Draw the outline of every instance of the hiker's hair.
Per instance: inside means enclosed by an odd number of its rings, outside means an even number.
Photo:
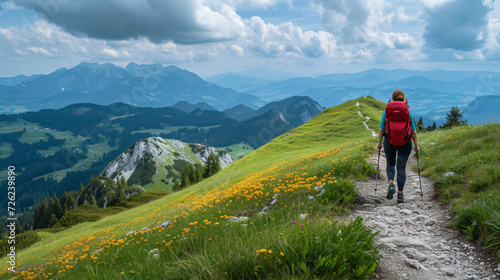
[[[407,105],[408,105],[408,101],[403,92],[404,91],[399,90],[395,90],[392,95],[392,100],[395,101],[402,101]]]

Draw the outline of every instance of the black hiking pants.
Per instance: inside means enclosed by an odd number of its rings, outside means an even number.
[[[386,157],[387,164],[386,171],[388,180],[394,180],[397,167],[397,179],[398,191],[403,191],[406,179],[406,165],[410,154],[412,150],[412,142],[411,140],[406,144],[402,146],[395,146],[389,143],[386,137],[383,144]]]

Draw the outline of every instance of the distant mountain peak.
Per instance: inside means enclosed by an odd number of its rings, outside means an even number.
[[[68,70],[71,71],[86,71],[90,70],[92,72],[104,71],[123,72],[123,68],[120,67],[108,62],[102,64],[96,63],[83,62]]]
[[[131,74],[135,76],[143,76],[150,75],[163,71],[164,69],[163,65],[159,64],[160,63],[150,64],[138,64],[131,62],[126,66],[125,70]]]
[[[87,68],[96,68],[102,65],[98,64],[100,63],[95,62],[95,63],[86,62],[82,62],[80,63],[74,67],[70,69]]]
[[[47,75],[36,76],[32,78],[21,77],[0,79],[3,97],[8,97],[12,105],[6,109],[0,108],[0,112],[4,110],[8,112],[20,104],[29,110],[36,110],[50,108],[60,108],[73,103],[95,103],[103,105],[111,104],[119,100],[142,107],[168,107],[181,99],[193,104],[205,102],[212,106],[201,104],[195,105],[204,110],[222,110],[233,106],[239,103],[244,103],[250,106],[256,107],[258,98],[254,96],[237,92],[230,88],[225,88],[209,83],[190,71],[171,65],[165,67],[159,63],[153,64],[139,64],[132,62],[123,68],[110,63],[83,62],[70,69],[62,68]]]
[[[218,111],[217,109],[204,102],[200,102],[194,105],[186,101],[182,100],[171,106],[172,107],[185,112],[190,113],[196,110],[203,110]]]

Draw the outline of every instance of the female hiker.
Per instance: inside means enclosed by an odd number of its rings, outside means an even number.
[[[404,94],[401,90],[395,90],[392,95],[392,102],[389,103],[383,113],[382,120],[380,125],[378,149],[381,149],[383,136],[385,138],[383,144],[387,162],[386,171],[389,185],[386,199],[392,199],[395,192],[394,177],[397,169],[397,183],[398,187],[397,202],[402,203],[404,200],[403,191],[406,179],[406,165],[412,149],[411,141],[412,139],[415,147],[415,153],[419,151],[417,140],[416,130],[412,115],[408,107],[408,102]]]

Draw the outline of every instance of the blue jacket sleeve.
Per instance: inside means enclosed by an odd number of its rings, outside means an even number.
[[[412,115],[411,111],[409,111],[409,114],[411,120],[412,120],[411,124],[412,122],[412,130],[416,130],[415,121],[415,120]]]
[[[384,109],[381,122],[380,127],[380,129],[385,130],[386,115],[386,111]]]

